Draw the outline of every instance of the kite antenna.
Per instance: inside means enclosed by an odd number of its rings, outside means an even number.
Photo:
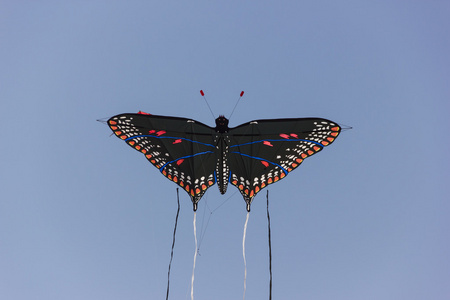
[[[244,94],[244,91],[241,91],[240,95],[237,100],[235,105],[228,119],[231,119],[231,117],[233,114],[238,104],[240,99],[241,99]]]
[[[204,90],[200,90],[200,93],[201,95],[204,99],[213,117],[214,120],[215,118],[215,117],[209,104],[207,100],[203,91]]]

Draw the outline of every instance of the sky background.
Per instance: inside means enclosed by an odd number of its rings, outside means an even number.
[[[450,2],[444,1],[128,1],[0,1],[0,9],[0,275],[0,299],[34,299],[164,299],[176,209],[176,185],[165,178],[140,154],[113,136],[107,126],[95,121],[121,113],[143,111],[153,114],[188,117],[212,126],[214,121],[198,90],[203,89],[215,114],[229,115],[242,89],[246,93],[230,121],[231,127],[256,119],[273,118],[322,117],[354,128],[342,133],[333,145],[306,161],[286,178],[269,187],[272,234],[273,299],[341,300],[417,299],[450,299],[449,179],[450,47]],[[200,247],[195,276],[195,299],[242,299],[243,287],[242,233],[246,214],[245,203],[232,185],[223,197],[214,186],[199,203],[197,223]],[[246,248],[248,273],[246,299],[267,299],[269,280],[265,189],[254,200],[248,226]],[[186,192],[180,191],[181,207],[171,277],[170,299],[189,299],[194,248],[192,204]]]

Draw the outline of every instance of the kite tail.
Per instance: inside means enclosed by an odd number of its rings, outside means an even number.
[[[177,187],[177,203],[178,205],[177,212],[176,216],[174,229],[173,234],[173,239],[171,252],[171,256],[168,269],[168,278],[167,287],[166,300],[168,300],[169,294],[170,277],[171,265],[173,257],[173,253],[174,249],[176,232],[178,219],[180,208],[179,195],[179,191]]]
[[[272,298],[272,262],[271,243],[271,233],[270,224],[269,205],[269,191],[267,190],[267,209],[268,229],[268,236],[269,256],[269,273],[270,277],[269,286],[269,300],[273,299]]]
[[[196,227],[196,212],[194,212],[193,226],[194,230],[195,248],[194,258],[192,274],[191,285],[191,300],[195,299],[194,298],[194,294],[193,296],[194,290],[194,274],[196,262],[197,254],[197,244]]]
[[[245,243],[247,227],[249,216],[249,212],[247,212],[246,220],[245,222],[244,229],[242,247],[243,245],[243,251],[244,269],[244,285],[243,300],[245,300],[246,286],[247,269],[246,262],[245,247]]]

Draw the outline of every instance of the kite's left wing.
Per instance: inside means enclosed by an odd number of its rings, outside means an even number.
[[[209,187],[215,183],[216,149],[214,142],[215,130],[204,124],[190,119],[174,117],[160,116],[140,113],[138,114],[122,114],[110,118],[107,123],[113,132],[130,146],[144,155],[163,175],[183,188],[189,194],[196,210],[197,203]]]

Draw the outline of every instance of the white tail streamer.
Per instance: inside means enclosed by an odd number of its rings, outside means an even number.
[[[245,221],[243,237],[242,245],[243,249],[244,270],[244,285],[243,300],[245,300],[246,286],[247,269],[246,264],[245,246],[245,242],[246,236],[247,227],[249,216],[249,212],[247,212],[246,221]]]
[[[197,245],[196,226],[196,212],[194,212],[193,226],[194,230],[195,248],[194,258],[192,274],[191,283],[191,300],[195,299],[194,298],[194,274],[196,262],[197,254]]]

